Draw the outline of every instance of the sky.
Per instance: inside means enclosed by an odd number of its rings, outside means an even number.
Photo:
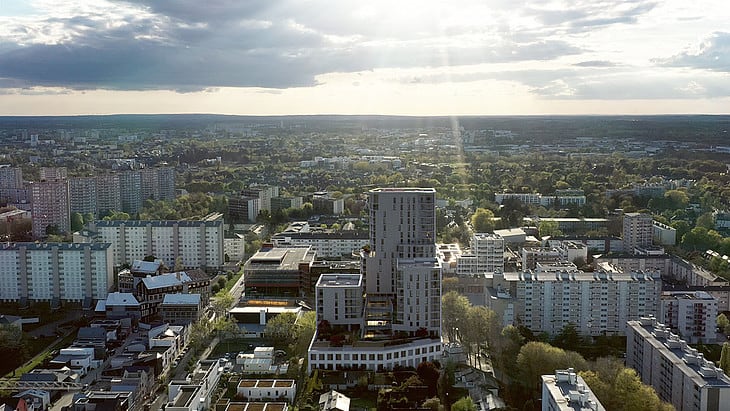
[[[730,7],[725,0],[474,0],[356,0],[0,0],[0,115],[61,115],[137,113],[206,113],[254,115],[307,114],[474,115],[595,114],[730,114]]]

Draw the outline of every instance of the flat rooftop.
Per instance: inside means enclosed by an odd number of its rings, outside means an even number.
[[[326,273],[321,275],[318,281],[316,286],[319,287],[335,288],[336,287],[349,287],[360,286],[362,283],[362,274],[328,274]]]

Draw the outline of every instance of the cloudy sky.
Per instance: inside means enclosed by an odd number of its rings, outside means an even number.
[[[726,0],[445,0],[261,0],[0,0],[0,115],[41,115],[139,113],[307,114],[408,114],[421,115],[730,113],[730,8]]]

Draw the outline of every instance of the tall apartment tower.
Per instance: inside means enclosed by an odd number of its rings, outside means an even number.
[[[23,179],[22,170],[16,167],[12,167],[9,165],[0,165],[0,189],[19,189],[23,188]]]
[[[363,260],[366,294],[392,294],[396,293],[395,276],[397,259],[436,258],[435,240],[436,233],[435,212],[435,188],[380,188],[369,191],[370,223],[370,251]]]
[[[95,218],[98,214],[97,205],[97,186],[95,177],[73,177],[69,179],[69,194],[70,212],[75,213],[77,212],[83,215],[88,214],[92,214]]]
[[[175,169],[172,167],[156,167],[156,171],[158,183],[158,200],[173,200],[176,198],[175,189],[175,184],[176,180]]]
[[[643,213],[625,213],[623,217],[623,234],[624,250],[629,253],[634,253],[636,248],[651,247],[653,242],[653,228],[651,215]]]
[[[55,226],[59,232],[67,232],[70,228],[69,195],[69,188],[67,180],[48,181],[34,182],[31,186],[31,208],[33,218],[32,227],[32,233],[35,238],[45,238],[48,226]]]
[[[98,216],[103,216],[112,211],[122,211],[120,178],[118,174],[104,174],[96,176],[96,207],[98,212]]]
[[[135,214],[140,211],[142,203],[142,181],[140,171],[126,171],[119,174],[121,205],[121,211],[131,214]]]

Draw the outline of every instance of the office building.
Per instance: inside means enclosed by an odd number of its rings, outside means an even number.
[[[73,177],[69,179],[69,195],[70,213],[79,213],[84,216],[90,213],[94,218],[98,217],[97,202],[97,185],[95,177]],[[107,186],[102,188],[106,190]]]
[[[264,246],[245,262],[244,266],[245,290],[246,296],[255,298],[264,297],[286,297],[301,298],[308,294],[308,272],[315,259],[315,254],[310,247],[288,248],[283,248]]]
[[[654,232],[651,215],[643,213],[625,213],[623,217],[623,234],[624,248],[625,252],[632,254],[638,253],[636,249],[650,248],[653,244],[653,234]]]
[[[666,291],[661,294],[659,320],[686,341],[692,344],[703,343],[714,343],[717,337],[716,327],[717,329],[718,303],[709,293],[701,291],[689,292],[680,291],[676,292]]]
[[[31,207],[33,223],[32,224],[32,234],[36,239],[46,238],[49,232],[64,233],[69,231],[70,227],[69,198],[69,186],[67,180],[54,180],[48,181],[35,182],[31,184]]]
[[[23,304],[30,302],[50,302],[55,305],[65,302],[81,302],[89,308],[94,301],[106,298],[109,290],[114,284],[112,259],[110,243],[1,243],[0,248],[0,302],[19,302]]]
[[[571,368],[564,370],[556,370],[554,375],[542,375],[542,411],[606,411],[606,410],[582,378]]]
[[[153,220],[122,220],[106,221],[100,220],[89,223],[88,230],[83,233],[86,242],[109,242],[113,251],[114,265],[131,264],[136,260],[143,260],[148,256],[154,256],[171,268],[188,269],[200,268],[206,270],[218,269],[224,264],[223,245],[223,221],[219,215],[201,220],[169,221]]]
[[[626,357],[626,365],[636,370],[640,376],[643,383],[652,386],[662,400],[671,403],[677,410],[688,411],[724,411],[730,403],[730,380],[721,369],[716,367],[711,361],[706,360],[702,354],[671,332],[669,328],[652,317],[645,317],[640,319],[628,322]]]

